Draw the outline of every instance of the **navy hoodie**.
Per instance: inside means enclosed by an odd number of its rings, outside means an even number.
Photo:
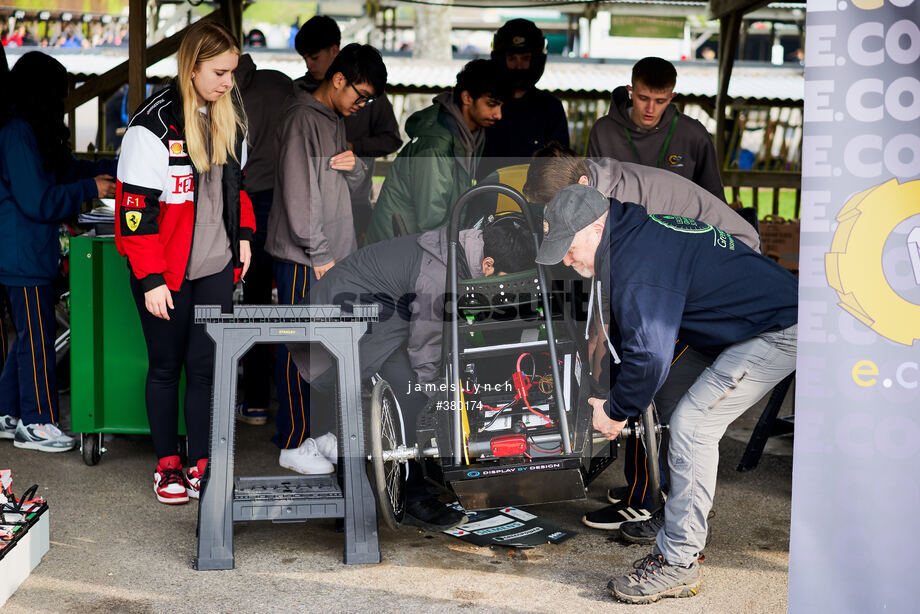
[[[619,356],[622,361],[608,397],[607,412],[615,421],[635,416],[650,403],[667,376],[673,356],[676,338],[701,351],[717,351],[765,332],[785,329],[797,322],[797,280],[789,272],[716,227],[687,218],[663,215],[649,215],[642,206],[612,199],[604,231],[609,239],[608,250],[598,247],[594,270],[600,273],[608,266],[601,260],[609,255],[609,274],[601,276],[603,289],[610,298],[611,337],[620,339]]]
[[[20,119],[11,119],[0,131],[0,283],[10,286],[48,285],[56,278],[60,251],[58,231],[61,221],[78,213],[82,203],[98,195],[94,177],[100,174],[115,174],[115,160],[92,162],[73,159],[62,172],[55,176],[45,172],[34,134],[28,123]]]

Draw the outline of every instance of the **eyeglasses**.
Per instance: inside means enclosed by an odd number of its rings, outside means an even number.
[[[355,104],[360,105],[369,105],[375,100],[375,96],[368,96],[363,94],[350,82],[349,85],[357,95],[358,97],[355,102]]]

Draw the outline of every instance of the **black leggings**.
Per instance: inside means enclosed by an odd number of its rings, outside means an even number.
[[[178,395],[180,374],[184,365],[186,374],[185,411],[189,463],[194,464],[200,459],[208,457],[209,434],[214,358],[214,344],[201,325],[194,324],[194,305],[220,305],[225,314],[232,309],[233,273],[230,264],[219,273],[195,280],[184,280],[178,292],[171,291],[174,309],[169,311],[170,320],[163,320],[152,315],[145,307],[144,293],[138,281],[131,274],[131,287],[138,309],[147,348],[149,366],[146,383],[146,405],[151,434],[158,459],[179,454],[178,433]]]

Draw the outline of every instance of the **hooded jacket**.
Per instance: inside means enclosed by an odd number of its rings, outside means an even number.
[[[144,292],[164,284],[172,291],[178,291],[187,271],[193,238],[198,194],[199,174],[189,158],[185,141],[182,101],[176,86],[172,85],[146,100],[132,119],[122,142],[122,152],[118,164],[116,188],[115,237],[117,250],[127,257],[132,271]],[[229,241],[235,282],[240,279],[242,268],[239,253],[239,240],[251,240],[256,225],[251,202],[242,188],[242,168],[246,162],[245,134],[240,129],[236,141],[236,159],[229,157],[222,169],[223,220]]]
[[[756,251],[760,252],[760,236],[754,228],[724,202],[690,181],[663,170],[608,158],[586,161],[590,171],[589,183],[607,197],[623,202],[637,203],[646,208],[648,214],[668,214],[694,219],[708,223],[727,232]]]
[[[292,92],[292,80],[285,74],[275,70],[264,70],[258,69],[249,53],[241,55],[234,76],[240,91],[247,117],[248,127],[248,159],[244,181],[248,193],[260,192],[273,189],[277,156],[276,125],[286,99]]]
[[[555,96],[548,92],[532,87],[522,98],[508,98],[502,105],[502,119],[486,129],[486,140],[482,160],[477,170],[477,176],[481,179],[498,168],[528,162],[533,153],[551,141],[555,141],[567,147],[570,143],[568,122],[562,102]]]
[[[376,303],[381,306],[379,320],[361,340],[359,347],[362,381],[375,374],[392,353],[405,345],[419,384],[435,384],[441,376],[440,370],[444,304],[446,285],[448,244],[446,228],[397,238],[364,247],[337,264],[312,286],[304,304],[328,304],[344,306]],[[290,347],[292,358],[306,381],[312,381],[333,365],[329,355],[315,344],[296,344]],[[483,242],[481,230],[466,230],[460,232],[460,242],[466,254],[469,267],[475,277],[482,277]]]
[[[485,132],[481,129],[470,131],[448,91],[435,97],[433,105],[413,114],[406,123],[406,132],[410,139],[400,152],[390,168],[374,210],[367,236],[367,242],[374,242],[393,237],[393,216],[398,213],[410,234],[436,229],[446,224],[448,212],[461,194],[471,187],[483,148]]]
[[[12,286],[49,285],[57,276],[60,255],[59,226],[63,220],[78,213],[83,202],[96,197],[98,193],[94,178],[97,174],[115,174],[115,160],[93,162],[71,159],[70,164],[56,176],[45,171],[34,133],[28,123],[21,119],[11,119],[0,131],[0,284]]]
[[[355,154],[363,160],[367,168],[364,181],[351,191],[355,199],[361,199],[366,203],[370,193],[374,170],[375,158],[388,155],[398,150],[402,143],[392,104],[387,96],[383,94],[375,97],[372,103],[345,118],[346,141],[351,143]],[[309,72],[293,82],[312,93],[317,89],[321,82],[314,79]]]
[[[360,184],[367,169],[360,158],[356,158],[354,169],[346,173],[330,168],[330,158],[346,150],[346,138],[343,118],[335,111],[319,101],[299,83],[284,107],[278,129],[278,154],[275,185],[266,241],[266,251],[277,260],[314,267],[340,261],[357,248],[348,186]]]
[[[677,337],[695,349],[715,352],[763,333],[785,329],[797,322],[797,280],[779,265],[739,242],[725,232],[708,224],[679,216],[649,215],[641,206],[612,199],[604,231],[609,243],[606,250],[599,246],[595,259],[595,271],[602,271],[608,260],[609,273],[600,279],[604,291],[610,298],[609,321],[612,339],[618,339],[619,369],[609,394],[606,409],[613,420],[621,420],[637,414],[650,403],[668,374]]]
[[[631,101],[624,85],[613,90],[609,113],[597,121],[590,132],[587,156],[594,159],[609,157],[622,162],[628,162],[665,169],[689,179],[724,202],[724,189],[719,172],[719,166],[712,138],[701,123],[679,112],[673,103],[667,106],[657,126],[648,131],[636,125],[629,116]]]

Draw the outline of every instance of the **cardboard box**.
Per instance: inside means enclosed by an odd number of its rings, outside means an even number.
[[[45,553],[49,550],[50,542],[49,526],[50,518],[47,504],[42,504],[35,517],[30,520],[27,530],[12,543],[0,551],[0,608],[7,601],[40,562]]]
[[[797,273],[799,266],[799,252],[800,224],[799,220],[785,220],[778,216],[771,215],[759,222],[761,241],[764,254],[777,262],[782,266],[793,273]]]

